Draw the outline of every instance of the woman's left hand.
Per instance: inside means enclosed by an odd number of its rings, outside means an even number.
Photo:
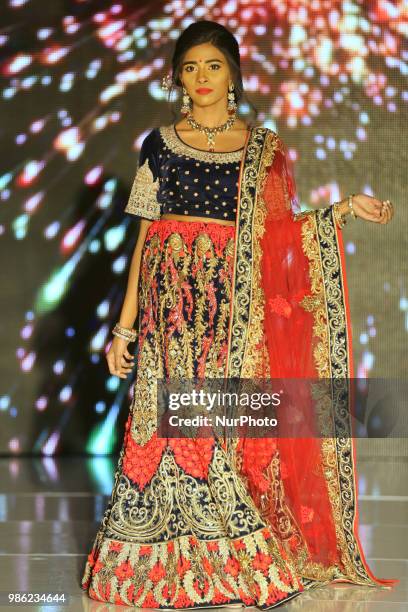
[[[356,216],[368,221],[383,224],[387,224],[392,219],[394,212],[392,203],[388,200],[382,201],[365,194],[358,194],[353,196],[353,208]]]

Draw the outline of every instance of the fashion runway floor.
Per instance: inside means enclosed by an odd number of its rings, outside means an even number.
[[[0,610],[9,610],[15,606],[5,605],[9,592],[64,593],[69,597],[69,605],[17,606],[23,610],[108,612],[133,608],[99,603],[90,599],[81,591],[79,583],[85,561],[112,488],[117,458],[78,458],[0,458],[0,593],[2,598]],[[390,590],[342,585],[327,587],[304,593],[287,604],[275,608],[281,611],[334,612],[373,612],[377,611],[394,612],[408,610],[408,462],[403,459],[385,459],[359,460],[360,534],[369,564],[376,575],[385,578],[391,577],[400,579],[400,584]]]

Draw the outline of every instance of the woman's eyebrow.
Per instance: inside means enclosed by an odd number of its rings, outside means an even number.
[[[224,62],[220,59],[216,58],[212,59],[210,59],[205,62],[206,63],[217,61],[218,62],[222,63]],[[192,64],[197,64],[197,62],[195,61],[186,61],[181,65]]]

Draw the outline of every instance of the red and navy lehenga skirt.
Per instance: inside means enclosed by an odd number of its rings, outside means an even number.
[[[142,255],[139,288],[139,329],[136,376],[132,401],[111,498],[87,561],[81,585],[92,599],[143,608],[179,609],[227,606],[235,603],[265,609],[276,606],[300,593],[305,587],[263,512],[261,498],[252,496],[242,472],[239,439],[220,440],[218,436],[201,438],[159,438],[157,430],[157,378],[222,378],[225,372],[233,270],[235,227],[211,222],[188,222],[161,219],[153,222],[148,229]]]

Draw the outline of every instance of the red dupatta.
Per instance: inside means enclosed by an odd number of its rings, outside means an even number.
[[[389,586],[398,581],[377,579],[371,572],[365,560],[358,534],[357,490],[355,464],[355,452],[348,409],[334,418],[332,407],[336,394],[344,393],[344,380],[353,378],[351,335],[342,235],[334,219],[332,207],[300,213],[296,209],[296,190],[293,175],[283,142],[273,131],[261,127],[250,130],[241,166],[236,230],[235,261],[226,372],[226,378],[330,379],[331,397],[324,404],[325,412],[323,421],[310,392],[303,387],[302,397],[295,397],[297,411],[320,432],[324,426],[325,437],[233,439],[228,442],[234,450],[241,473],[254,500],[292,557],[300,575],[318,583],[337,580],[372,586]]]

